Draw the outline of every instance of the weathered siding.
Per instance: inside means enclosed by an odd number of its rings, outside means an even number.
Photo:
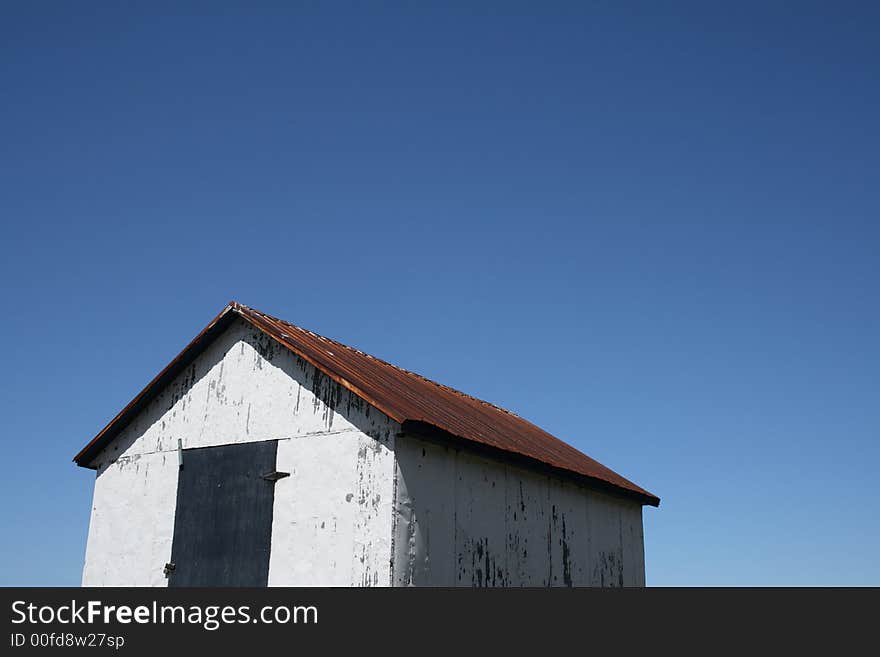
[[[292,474],[276,483],[276,498],[271,551],[269,584],[279,586],[388,586],[390,582],[391,516],[393,489],[393,456],[383,442],[371,438],[358,431],[347,431],[331,436],[312,436],[279,443],[277,468]],[[279,504],[278,496],[284,485],[284,503]]]
[[[644,586],[644,561],[641,504],[593,491],[573,482],[542,474],[467,452],[406,436],[396,439],[397,484],[396,489],[393,580],[395,585],[450,586]]]
[[[392,502],[394,480],[393,451],[398,425],[245,322],[237,321],[202,353],[191,366],[153,400],[94,461],[98,468],[82,584],[165,586],[163,565],[170,560],[178,477],[177,442],[180,438],[184,449],[263,440],[279,440],[277,468],[292,475],[276,483],[269,585],[387,585],[390,581]]]

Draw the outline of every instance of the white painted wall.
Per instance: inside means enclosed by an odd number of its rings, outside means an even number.
[[[472,453],[406,436],[398,437],[395,446],[397,466],[393,582],[399,586],[644,586],[644,557],[641,504],[599,493],[571,481],[539,473]]]
[[[83,576],[83,586],[166,586],[163,565],[170,561],[177,487],[177,439],[186,448],[278,439],[277,468],[292,475],[276,482],[269,577],[269,585],[388,585],[390,578],[394,465],[393,444],[400,426],[243,321],[238,319],[201,354],[196,361],[146,407],[94,461],[98,467]]]

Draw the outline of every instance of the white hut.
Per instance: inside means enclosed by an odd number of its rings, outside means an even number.
[[[91,586],[302,585],[351,586],[643,586],[645,582],[642,505],[658,505],[660,499],[515,414],[233,301],[124,409],[73,460],[97,472],[82,584]]]

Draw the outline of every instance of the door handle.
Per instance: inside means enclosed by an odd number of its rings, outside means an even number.
[[[262,478],[273,483],[277,482],[280,479],[291,476],[289,472],[271,471],[261,475]]]

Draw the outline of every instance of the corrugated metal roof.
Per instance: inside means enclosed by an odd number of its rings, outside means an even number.
[[[363,352],[238,303],[232,301],[163,371],[74,458],[77,464],[87,466],[101,448],[112,440],[142,406],[201,352],[208,342],[236,316],[243,318],[402,425],[402,431],[436,439],[466,443],[473,447],[517,459],[528,465],[538,465],[591,482],[595,486],[634,498],[645,504],[658,506],[659,498],[516,414],[386,362]]]

